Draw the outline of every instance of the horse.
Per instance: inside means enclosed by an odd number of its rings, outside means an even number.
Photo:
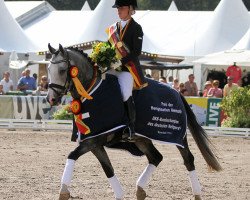
[[[94,100],[101,93],[109,93],[105,98],[113,100],[108,105],[98,106],[99,113],[91,116],[94,118],[101,113],[109,112],[111,119],[103,119],[104,123],[97,124],[98,119],[92,120],[90,116],[85,116],[89,123],[93,123],[93,128],[102,131],[99,127],[107,128],[108,124],[117,125],[116,121],[120,120],[111,113],[116,109],[121,109],[124,115],[122,97],[118,94],[111,96],[115,91],[120,90],[118,82],[116,77],[111,78],[113,85],[118,85],[115,90],[108,87],[104,88],[96,87],[101,85],[108,80],[103,79],[102,73],[91,61],[88,56],[79,49],[69,48],[64,48],[60,43],[58,49],[53,48],[49,43],[49,51],[52,55],[48,69],[49,76],[50,80],[47,99],[51,106],[58,105],[62,97],[65,93],[70,92],[73,99],[77,99],[86,103],[85,108],[90,107],[94,107],[90,96],[95,94]],[[145,155],[148,161],[148,164],[137,180],[136,185],[136,196],[137,200],[144,200],[147,196],[145,188],[149,182],[150,178],[163,158],[162,154],[158,151],[150,136],[141,135],[137,129],[134,141],[130,141],[124,138],[124,131],[127,127],[120,127],[116,130],[111,127],[112,131],[97,135],[96,137],[88,137],[82,140],[81,137],[86,135],[81,134],[81,130],[76,130],[77,134],[72,136],[75,140],[73,141],[78,141],[78,145],[73,151],[69,153],[61,180],[61,185],[59,195],[59,200],[66,200],[70,198],[70,192],[69,188],[72,177],[75,162],[79,157],[88,152],[92,152],[96,157],[100,163],[107,177],[114,194],[115,200],[120,200],[124,198],[124,192],[118,179],[116,176],[110,160],[107,154],[105,147],[113,146],[118,148],[122,146],[128,150],[135,149],[138,155]],[[194,161],[194,157],[189,148],[187,139],[186,128],[188,127],[199,149],[209,168],[216,171],[223,170],[214,151],[214,147],[203,128],[198,123],[195,116],[184,97],[172,88],[168,88],[170,96],[173,92],[176,96],[174,101],[180,100],[178,104],[183,108],[183,112],[179,113],[181,118],[180,122],[183,121],[185,134],[180,139],[182,145],[175,144],[184,160],[184,164],[187,170],[191,185],[194,200],[202,200],[201,188],[195,168]],[[144,115],[144,111],[141,112],[136,110],[137,114],[136,120],[139,124]],[[152,80],[148,80],[149,84],[159,84],[159,82]],[[75,118],[78,116],[87,115],[86,113],[75,113]],[[99,98],[97,105],[102,104],[103,98]],[[77,111],[80,105],[82,104],[76,104]],[[144,93],[142,88],[138,93]],[[85,128],[91,125],[85,124]],[[150,88],[146,90],[152,92]],[[76,129],[76,125],[72,128]],[[137,108],[138,104],[135,102]]]

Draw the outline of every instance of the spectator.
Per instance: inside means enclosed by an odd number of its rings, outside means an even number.
[[[181,91],[181,90],[185,89],[185,87],[184,83],[180,83],[179,86],[179,91]]]
[[[47,75],[46,77],[45,75],[41,77],[41,80],[38,86],[37,90],[40,91],[48,91],[48,80]]]
[[[3,95],[4,93],[3,89],[3,85],[0,84],[0,95]]]
[[[182,89],[181,89],[180,93],[184,96],[188,96],[188,93],[186,88]]]
[[[197,96],[198,94],[198,88],[196,82],[194,82],[195,77],[194,76],[193,74],[190,74],[188,77],[189,80],[186,82],[185,83],[185,87],[187,91],[188,96]]]
[[[161,76],[159,79],[159,83],[160,82],[167,84],[167,80],[166,77]]]
[[[23,77],[27,76],[26,75],[25,69],[23,72],[22,70],[21,76]]]
[[[203,97],[207,97],[208,92],[211,87],[212,89],[212,85],[211,81],[207,81],[205,84],[205,87],[203,91]]]
[[[207,96],[207,97],[211,97],[222,98],[223,94],[222,95],[222,91],[219,87],[219,82],[218,80],[214,80],[212,84],[213,87],[209,89]]]
[[[37,81],[38,75],[36,73],[32,73],[34,74],[32,75],[35,80]]]
[[[21,91],[32,90],[36,90],[36,79],[35,81],[34,77],[30,77],[30,71],[31,70],[27,69],[25,71],[25,76],[20,78],[18,82],[18,89]]]
[[[188,93],[186,87],[185,89],[185,84],[184,83],[180,83],[179,86],[179,90],[178,91],[184,96],[188,96]]]
[[[3,87],[3,91],[6,95],[6,93],[13,90],[13,82],[10,78],[10,73],[8,72],[4,72],[3,77],[4,78],[0,81],[0,85],[4,86]]]
[[[146,74],[145,77],[146,77],[153,80],[153,78],[150,74]]]
[[[238,86],[241,87],[242,87],[243,83],[242,79],[239,79],[237,83]]]
[[[173,76],[169,76],[168,79],[168,83],[167,84],[171,87],[173,87]]]
[[[176,77],[173,82],[173,86],[172,87],[178,91],[179,91],[179,81]]]
[[[227,77],[227,82],[228,82],[224,87],[223,92],[223,96],[225,97],[230,95],[231,91],[238,88],[239,86],[235,83],[233,83],[233,78],[234,77],[231,76]]]

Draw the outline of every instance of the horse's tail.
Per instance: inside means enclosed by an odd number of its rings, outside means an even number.
[[[218,161],[216,156],[213,151],[213,146],[206,133],[204,129],[199,125],[193,112],[186,100],[181,94],[181,98],[184,104],[187,115],[187,119],[188,127],[199,149],[201,153],[208,165],[208,166],[214,170],[218,171],[222,170],[222,168]]]

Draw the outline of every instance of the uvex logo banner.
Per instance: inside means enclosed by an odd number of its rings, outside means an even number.
[[[14,118],[19,119],[49,119],[49,114],[50,106],[47,102],[45,98],[46,97],[38,96],[17,96],[13,97],[13,108]]]

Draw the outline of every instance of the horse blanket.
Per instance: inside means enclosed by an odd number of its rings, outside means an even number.
[[[186,112],[179,93],[165,84],[149,79],[147,79],[148,83],[148,86],[140,90],[133,91],[133,95],[136,107],[136,121],[135,128],[136,134],[154,140],[183,146],[182,140],[186,133]],[[81,133],[77,133],[77,131],[74,127],[73,134],[73,138],[77,138],[77,134],[81,136],[81,141],[97,136],[101,134],[106,134],[124,129],[128,123],[128,119],[126,111],[125,111],[118,81],[116,77],[108,74],[104,80],[92,91],[91,95],[94,99],[90,100],[83,100],[81,108],[81,112],[83,117],[82,121],[90,130],[88,134]]]

